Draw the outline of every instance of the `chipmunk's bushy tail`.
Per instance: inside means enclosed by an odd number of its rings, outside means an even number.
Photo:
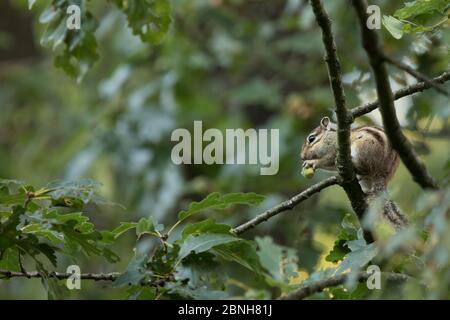
[[[379,199],[383,202],[382,209],[382,214],[396,229],[400,229],[407,226],[409,222],[407,217],[399,208],[396,203],[392,201],[389,197],[386,187],[384,183],[374,184],[374,188],[368,195],[369,206],[375,199]]]
[[[386,199],[383,209],[383,216],[387,219],[393,224],[396,229],[400,229],[407,226],[408,224],[408,220],[405,214],[402,213],[396,204],[396,203],[389,199]]]

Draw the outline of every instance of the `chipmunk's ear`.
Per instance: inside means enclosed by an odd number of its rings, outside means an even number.
[[[330,120],[329,117],[323,117],[320,122],[320,125],[325,129],[327,129],[330,124]]]

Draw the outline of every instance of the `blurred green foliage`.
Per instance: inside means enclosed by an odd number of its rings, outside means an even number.
[[[312,182],[301,177],[299,152],[302,141],[323,115],[332,115],[333,105],[320,35],[307,0],[188,0],[124,1],[86,1],[82,0],[24,1],[7,0],[0,3],[0,178],[26,180],[13,189],[14,181],[2,181],[0,192],[0,251],[5,251],[0,269],[18,270],[18,255],[10,241],[20,235],[30,250],[22,250],[25,269],[43,271],[65,271],[65,267],[76,262],[83,272],[123,272],[114,285],[82,281],[82,290],[60,292],[62,281],[42,286],[38,279],[0,280],[0,299],[47,298],[47,290],[67,298],[103,299],[114,298],[275,298],[300,286],[350,268],[355,272],[371,260],[385,271],[400,271],[412,275],[413,280],[372,291],[352,283],[317,294],[313,298],[450,298],[449,156],[449,100],[432,90],[397,101],[399,119],[430,170],[444,188],[438,192],[423,192],[402,166],[390,186],[391,195],[413,222],[411,227],[396,234],[380,223],[377,245],[367,245],[359,233],[346,197],[338,186],[327,189],[287,213],[280,214],[238,238],[230,229],[325,177],[329,173],[318,173]],[[209,128],[280,128],[280,172],[274,176],[259,176],[259,167],[247,165],[174,165],[171,161],[171,132],[178,127],[191,130],[195,119]],[[419,71],[432,77],[450,68],[448,19],[448,1],[415,1],[405,6],[400,2],[376,1],[384,14],[400,21],[401,39],[397,39],[384,27],[382,32],[387,52],[415,66]],[[350,108],[375,99],[374,84],[356,26],[356,16],[341,0],[324,3],[332,19],[341,61],[348,104]],[[64,28],[64,8],[70,3],[82,5],[82,30],[76,34]],[[54,256],[79,227],[95,248],[89,257],[76,252],[83,243],[74,238],[69,246],[73,251]],[[25,206],[26,192],[48,190],[62,190],[43,202]],[[416,81],[403,72],[390,67],[391,81],[396,89]],[[232,193],[257,198],[238,201],[258,206],[229,206],[222,202]],[[108,205],[81,192],[88,181],[88,190],[125,207]],[[36,188],[54,180],[75,181],[88,178],[103,183],[100,189],[89,180]],[[161,245],[161,233],[184,216],[188,215]],[[361,123],[380,123],[376,112],[357,120]],[[142,281],[152,281],[159,276],[164,278],[157,288],[138,285]],[[116,264],[105,261],[105,257],[121,257]],[[425,2],[438,9],[422,9]],[[20,26],[12,26],[20,17]],[[211,210],[215,203],[220,210]]]

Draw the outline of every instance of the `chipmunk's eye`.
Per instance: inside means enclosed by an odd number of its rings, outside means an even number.
[[[308,143],[310,144],[314,142],[316,138],[317,137],[313,134],[312,134],[308,136],[307,139]]]

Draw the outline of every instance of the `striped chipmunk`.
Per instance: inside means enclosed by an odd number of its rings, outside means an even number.
[[[383,212],[384,217],[393,224],[396,228],[400,228],[408,224],[406,216],[399,209],[396,204],[387,197],[386,187],[388,183],[394,175],[399,163],[399,156],[392,148],[386,135],[383,129],[373,126],[362,126],[351,130],[350,138],[351,146],[351,156],[358,180],[364,193],[368,196],[369,205],[374,199],[379,198],[384,199]],[[337,151],[337,128],[336,124],[332,123],[328,117],[323,117],[320,122],[320,125],[313,130],[307,137],[302,147],[301,153],[302,165],[302,172],[304,176],[309,178],[313,176],[316,169],[322,169],[332,171],[337,171],[336,165]]]

